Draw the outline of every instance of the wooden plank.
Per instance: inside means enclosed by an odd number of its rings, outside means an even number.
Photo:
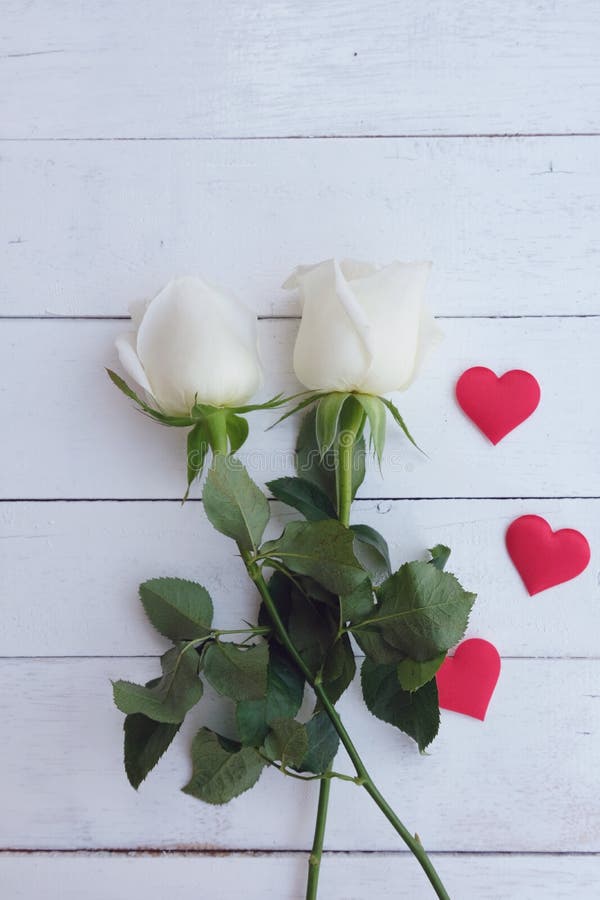
[[[214,597],[217,626],[225,628],[242,627],[242,620],[256,616],[258,598],[231,542],[211,529],[200,504],[171,502],[39,503],[1,504],[0,592],[3,626],[0,632],[0,656],[135,655],[161,653],[166,645],[148,623],[137,597],[137,584],[149,578],[169,574],[203,582]],[[491,501],[440,501],[361,501],[355,505],[354,520],[371,525],[386,534],[395,567],[407,559],[426,558],[426,548],[442,542],[454,548],[449,567],[467,587],[479,593],[467,634],[492,640],[504,656],[597,656],[600,614],[597,565],[595,560],[579,578],[534,598],[529,598],[505,552],[504,539],[505,528],[517,515],[532,512],[545,516],[554,527],[575,527],[584,532],[594,549],[600,545],[600,500]],[[274,503],[271,536],[276,536],[292,514]]]
[[[125,7],[114,0],[86,9],[84,17],[77,0],[67,0],[59,5],[10,3],[3,13],[2,72],[11,89],[3,92],[0,115],[4,137],[201,137],[255,135],[367,134],[598,131],[600,102],[597,49],[600,21],[597,4],[590,0],[558,5],[552,2],[508,6],[493,0],[458,7],[450,0],[425,7],[417,0],[399,4],[382,0],[366,5],[346,0],[308,6],[293,0],[265,6],[258,0],[242,4],[229,0],[198,3],[188,0],[170,4],[132,0]]]
[[[547,138],[490,140],[445,139],[188,142],[9,142],[2,146],[3,216],[0,226],[0,312],[5,315],[124,315],[132,298],[151,296],[174,274],[201,271],[218,283],[223,280],[262,315],[297,313],[295,295],[280,290],[280,284],[295,265],[335,253],[379,260],[431,258],[435,263],[427,296],[437,315],[476,315],[598,313],[596,243],[600,213],[600,174],[598,138]],[[40,57],[24,61],[40,67]]]
[[[44,900],[121,900],[125,896],[159,900],[174,895],[180,900],[197,900],[199,885],[214,884],[220,900],[238,900],[242,883],[246,900],[300,900],[304,897],[305,857],[300,854],[201,856],[171,854],[147,856],[68,855],[5,854],[0,857],[0,878],[11,900],[30,900],[44,883]],[[573,856],[482,856],[466,855],[433,857],[451,896],[467,900],[504,900],[508,897],[521,900],[594,900],[600,884],[600,864],[597,857]],[[421,871],[412,858],[404,854],[326,854],[322,863],[320,890],[328,900],[362,900],[369,896],[392,899],[401,896],[415,900],[430,900],[432,893]]]
[[[428,361],[422,376],[410,390],[395,399],[427,457],[410,446],[399,430],[390,425],[383,466],[384,480],[373,464],[361,491],[362,497],[600,496],[600,468],[595,464],[600,438],[597,385],[600,381],[600,318],[589,319],[447,320],[442,323],[446,339]],[[119,394],[104,375],[103,365],[117,365],[112,340],[128,323],[105,321],[1,321],[0,336],[4,350],[0,359],[0,412],[4,423],[3,450],[6,462],[0,473],[0,498],[181,498],[184,487],[185,434],[182,429],[164,429],[133,410],[132,404]],[[455,380],[466,367],[483,363],[500,372],[517,367],[529,368],[541,382],[543,399],[535,415],[494,449],[457,408],[453,394]],[[276,420],[274,413],[252,414],[252,435],[240,455],[261,483],[291,470],[297,423],[291,420],[268,432],[264,430]],[[260,338],[265,371],[264,398],[280,390],[293,393],[299,389],[291,370],[292,347],[297,327],[295,320],[261,321]]]
[[[304,785],[273,770],[264,773],[256,789],[225,806],[214,808],[189,798],[179,790],[189,777],[189,741],[200,722],[232,733],[232,714],[208,691],[149,782],[135,794],[123,777],[121,758],[122,715],[112,706],[109,678],[122,677],[145,681],[156,669],[155,659],[75,660],[1,660],[1,720],[11,723],[0,743],[0,762],[3,775],[3,814],[0,820],[0,846],[9,849],[153,848],[192,849],[305,849],[310,846],[317,793],[314,781]],[[428,849],[445,851],[600,852],[600,811],[597,800],[597,742],[600,725],[600,660],[507,660],[485,723],[444,712],[441,733],[427,756],[420,756],[409,739],[369,715],[360,699],[358,679],[340,703],[340,711],[368,766],[377,772],[381,788]],[[398,837],[361,789],[342,782],[334,786],[326,840],[329,850],[399,850]],[[335,767],[349,772],[342,752]]]

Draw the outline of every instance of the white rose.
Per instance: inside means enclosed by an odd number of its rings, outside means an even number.
[[[248,308],[229,294],[197,277],[181,277],[169,282],[154,299],[145,304],[135,304],[131,311],[137,331],[119,336],[115,343],[123,368],[156,402],[163,412],[173,415],[189,414],[195,402],[216,406],[240,406],[253,395],[261,383],[261,371],[257,346],[256,317]]]
[[[353,391],[376,395],[407,388],[413,379],[426,352],[441,336],[432,316],[424,305],[423,295],[431,264],[427,262],[406,263],[394,262],[382,268],[352,260],[328,260],[315,265],[298,267],[285,284],[285,288],[299,288],[303,307],[302,318],[294,350],[294,369],[299,380],[312,391]]]

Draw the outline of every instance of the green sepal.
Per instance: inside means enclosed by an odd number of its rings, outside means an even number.
[[[226,426],[230,452],[231,454],[235,454],[244,445],[249,433],[249,426],[247,420],[241,416],[229,411],[226,421]]]
[[[356,399],[364,409],[370,425],[370,440],[380,466],[382,461],[386,432],[386,408],[382,399],[378,397],[359,393],[354,395]]]
[[[381,402],[385,405],[391,414],[394,420],[399,426],[407,438],[415,447],[418,450],[422,453],[424,452],[415,441],[408,429],[400,413],[392,401],[384,397],[380,397]]]
[[[183,500],[187,500],[191,486],[195,479],[200,477],[202,474],[206,457],[210,448],[210,436],[205,422],[203,421],[194,426],[189,432],[187,438],[187,487]]]
[[[188,427],[194,424],[194,419],[189,416],[174,416],[165,414],[145,403],[127,383],[114,371],[107,368],[106,370],[110,379],[117,388],[126,396],[137,404],[143,412],[157,421],[164,425],[174,427]]]
[[[337,436],[340,417],[343,408],[350,395],[346,392],[333,392],[321,396],[316,407],[316,438],[321,460],[333,446]]]

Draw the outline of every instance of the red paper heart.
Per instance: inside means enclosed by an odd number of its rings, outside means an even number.
[[[458,403],[466,414],[494,445],[531,415],[539,404],[541,394],[539,385],[534,376],[524,370],[510,370],[499,378],[489,368],[478,366],[469,369],[462,374],[456,385],[456,395]]]
[[[512,522],[506,533],[506,545],[508,552],[530,595],[535,594],[576,577],[586,568],[590,560],[590,548],[587,540],[583,534],[573,529],[562,529],[554,533],[546,520],[536,515],[524,515]]]
[[[465,641],[458,646],[453,657],[447,657],[436,675],[440,707],[470,716],[483,721],[500,674],[501,663],[500,656],[494,645],[483,639],[473,638]]]

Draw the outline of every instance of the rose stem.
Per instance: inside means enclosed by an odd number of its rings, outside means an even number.
[[[363,412],[356,402],[351,402],[348,416],[343,414],[340,435],[338,441],[338,455],[336,461],[336,488],[338,507],[338,519],[345,527],[349,527],[352,498],[352,470],[354,459],[354,446],[363,426]],[[331,779],[323,778],[320,783],[318,806],[312,849],[309,859],[306,900],[315,900],[317,893],[331,785]]]

